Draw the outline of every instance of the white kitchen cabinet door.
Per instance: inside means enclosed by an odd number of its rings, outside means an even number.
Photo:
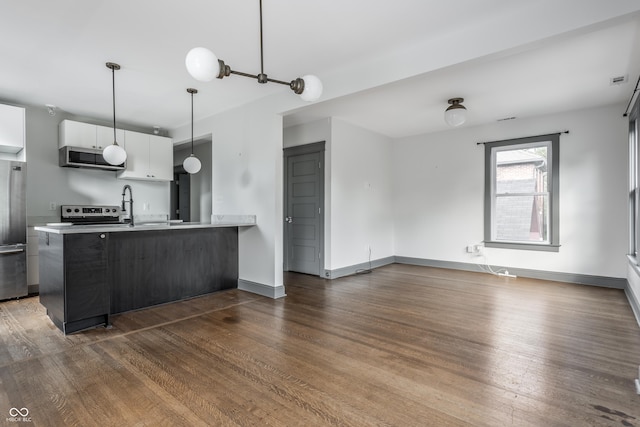
[[[126,170],[118,172],[118,178],[161,181],[171,181],[173,178],[173,153],[172,140],[168,138],[128,131],[125,131],[124,143],[124,147],[127,153]]]
[[[149,163],[149,171],[153,178],[160,180],[167,181],[173,180],[173,148],[172,139],[170,138],[154,135],[149,135],[149,154],[150,158]]]
[[[97,134],[96,125],[69,120],[63,120],[59,126],[59,147],[68,146],[91,148],[96,148],[97,142],[96,143]]]
[[[1,104],[0,105],[0,152],[13,153],[17,153],[24,148],[25,138],[25,108]]]
[[[97,126],[96,129],[96,148],[100,149],[104,149],[109,145],[113,144],[114,133],[113,132],[113,127]],[[116,129],[116,137],[117,141],[120,146],[124,146],[125,136],[124,130],[120,129]]]
[[[124,131],[124,143],[122,145],[127,154],[126,165],[126,169],[122,171],[118,172],[118,178],[139,179],[149,179],[148,174],[148,162],[149,156],[148,152],[149,142],[149,135],[136,132]]]

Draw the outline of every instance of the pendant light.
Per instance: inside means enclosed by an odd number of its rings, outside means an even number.
[[[465,107],[461,104],[465,100],[462,98],[453,98],[448,100],[448,103],[451,104],[446,110],[444,116],[446,123],[453,127],[461,126],[466,120],[467,115],[467,111]]]
[[[210,81],[217,77],[219,79],[233,74],[256,79],[259,83],[264,84],[270,82],[286,85],[288,86],[305,101],[311,102],[317,100],[321,96],[323,88],[322,83],[318,77],[314,75],[305,75],[289,82],[268,78],[264,71],[262,8],[262,0],[259,1],[260,19],[260,55],[261,69],[260,74],[256,75],[233,70],[221,60],[219,60],[213,52],[203,47],[197,47],[190,50],[187,55],[185,61],[186,67],[191,76],[199,81],[206,82]]]
[[[107,62],[106,67],[112,69],[112,81],[113,103],[113,125],[114,139],[113,144],[106,147],[103,151],[103,157],[110,165],[121,165],[126,161],[127,155],[126,151],[118,145],[116,138],[116,120],[115,97],[115,70],[121,69],[120,65],[111,62]]]
[[[186,172],[190,174],[194,174],[200,171],[201,167],[201,163],[199,159],[193,154],[194,148],[194,139],[193,135],[194,133],[193,102],[193,95],[199,91],[193,88],[188,88],[187,92],[191,94],[191,155],[183,161],[183,166]]]

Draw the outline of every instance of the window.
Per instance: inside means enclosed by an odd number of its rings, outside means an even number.
[[[506,248],[549,251],[559,251],[559,134],[552,134],[533,137],[485,143],[485,246]]]

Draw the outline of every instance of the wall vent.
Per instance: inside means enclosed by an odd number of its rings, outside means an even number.
[[[622,75],[624,76],[619,76],[611,77],[610,80],[610,85],[620,85],[628,82],[628,75]]]

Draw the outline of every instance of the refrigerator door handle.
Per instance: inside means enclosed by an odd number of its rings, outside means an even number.
[[[23,248],[15,248],[13,249],[0,249],[0,255],[7,254],[11,254],[23,252],[26,250]]]

